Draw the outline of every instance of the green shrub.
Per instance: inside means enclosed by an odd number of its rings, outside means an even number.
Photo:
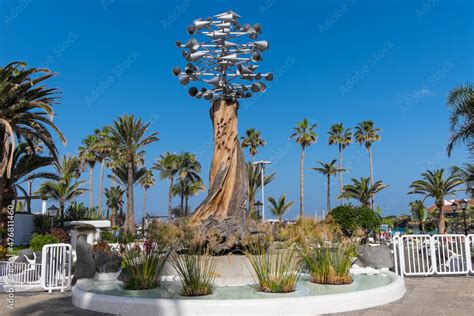
[[[185,253],[180,254],[173,252],[170,258],[170,262],[171,264],[177,272],[180,278],[182,286],[181,295],[184,296],[202,296],[212,294],[215,275],[216,262],[215,258],[209,255],[209,251],[198,248],[190,249],[187,245],[182,247],[186,249]]]
[[[357,254],[356,246],[350,243],[348,244],[338,244],[337,246],[333,247],[327,244],[313,244],[312,247],[305,249],[302,255],[303,260],[310,275],[311,282],[322,284],[330,284],[335,285],[352,283],[352,278],[349,273],[353,261]]]
[[[163,247],[157,244],[146,241],[142,250],[138,245],[132,247],[129,245],[122,245],[123,251],[122,255],[124,267],[130,274],[130,278],[124,282],[124,287],[129,290],[143,290],[155,288],[160,285],[161,277],[164,266],[171,252],[170,250],[166,251]]]
[[[116,241],[116,237],[115,239],[114,233],[108,230],[102,230],[100,234],[100,239],[107,242],[111,243],[115,243]]]
[[[34,220],[35,232],[39,233],[40,234],[47,234],[50,232],[51,228],[51,218],[47,215],[35,215]],[[55,220],[54,219],[53,224],[55,228],[59,227],[60,223],[60,221],[59,220]]]
[[[350,205],[343,205],[332,209],[331,214],[335,222],[339,225],[341,230],[347,237],[351,237],[358,228],[364,230],[366,237],[374,230],[379,226],[381,221],[379,216],[371,209],[367,207],[363,206],[359,207],[354,207]]]
[[[32,238],[30,242],[30,248],[34,251],[42,251],[43,246],[49,244],[55,244],[60,243],[60,241],[57,237],[47,234],[44,235],[35,233]]]
[[[270,293],[287,293],[295,291],[296,284],[300,276],[300,261],[297,257],[296,249],[293,244],[286,243],[282,248],[285,250],[275,249],[272,241],[261,240],[261,242],[252,244],[245,252],[256,274],[255,287],[258,291]]]
[[[65,219],[70,221],[81,220],[97,220],[101,219],[99,215],[98,214],[98,208],[96,207],[87,207],[82,203],[73,202],[69,206],[65,211]]]

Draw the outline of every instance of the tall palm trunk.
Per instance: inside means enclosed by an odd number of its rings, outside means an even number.
[[[188,206],[189,196],[186,195],[185,198],[185,208],[186,216],[188,216]]]
[[[32,184],[33,180],[28,180],[28,194],[27,205],[28,213],[31,213],[31,202],[32,188]]]
[[[147,189],[145,189],[144,192],[144,201],[142,211],[142,234],[144,237],[145,231],[145,217],[146,207],[147,193]]]
[[[113,207],[112,209],[112,213],[110,218],[111,224],[112,227],[116,226],[117,211],[116,207]]]
[[[89,188],[90,192],[89,207],[92,208],[93,206],[93,169],[92,165],[89,165]]]
[[[370,172],[370,183],[372,186],[374,182],[373,179],[373,161],[372,152],[370,147],[367,147],[368,152],[369,156]],[[371,207],[372,211],[374,208],[375,196],[376,195],[372,194],[371,199]]]
[[[182,183],[181,187],[180,198],[180,207],[182,212],[184,212],[184,215],[187,216],[188,214],[187,215],[187,210],[184,209],[184,188],[183,190],[184,185]]]
[[[168,197],[168,221],[171,221],[172,217],[172,190],[174,181],[172,177],[169,178],[170,181]]]
[[[339,184],[340,194],[342,194],[343,189],[343,185],[342,164],[343,155],[342,154],[342,147],[340,143],[339,145],[339,169],[340,167],[339,176]],[[340,205],[344,204],[343,203],[343,199],[340,200]]]
[[[302,146],[301,156],[300,163],[300,218],[304,217],[304,146]]]
[[[327,177],[327,187],[328,185],[327,194],[327,212],[328,214],[331,210],[330,192],[331,189],[330,176],[329,174]]]
[[[101,167],[99,183],[99,214],[102,218],[103,212],[102,198],[103,194],[103,181],[105,165],[105,160],[102,160],[101,163]]]
[[[130,159],[127,164],[128,168],[127,191],[127,201],[126,218],[125,223],[127,231],[132,234],[135,235],[136,231],[135,229],[134,214],[134,206],[133,183],[133,161]]]
[[[443,234],[445,229],[445,218],[443,210],[444,203],[444,199],[440,199],[436,201],[436,205],[438,209],[438,232],[439,234]]]

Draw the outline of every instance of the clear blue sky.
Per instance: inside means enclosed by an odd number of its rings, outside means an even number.
[[[337,156],[337,148],[327,146],[327,132],[330,125],[339,121],[351,127],[363,120],[372,119],[382,130],[382,141],[373,146],[375,178],[391,185],[376,198],[384,214],[407,212],[407,204],[416,197],[406,195],[410,183],[425,169],[444,168],[469,161],[463,147],[457,147],[452,158],[448,158],[445,152],[448,136],[448,111],[445,100],[447,92],[454,86],[473,81],[474,6],[472,1],[275,1],[125,1],[113,0],[77,1],[1,0],[0,5],[0,64],[16,60],[26,61],[31,66],[45,66],[60,74],[49,83],[62,89],[63,96],[55,119],[69,140],[66,147],[59,146],[61,153],[76,153],[81,140],[95,129],[109,123],[119,115],[130,112],[152,123],[152,129],[160,132],[161,141],[148,147],[146,161],[148,167],[160,153],[188,151],[196,153],[203,166],[203,177],[207,179],[211,155],[211,128],[207,101],[191,99],[171,73],[171,67],[186,63],[173,42],[189,38],[184,28],[194,19],[209,16],[231,9],[239,13],[243,22],[263,24],[262,38],[270,41],[271,49],[265,53],[261,68],[276,73],[276,78],[267,91],[249,102],[243,102],[239,118],[240,131],[252,127],[260,129],[269,144],[258,153],[258,158],[273,160],[272,171],[278,171],[278,178],[268,186],[267,195],[277,196],[284,193],[296,203],[289,216],[297,214],[299,165],[300,149],[287,139],[296,122],[306,117],[316,122],[319,140],[306,151],[306,168],[314,166],[316,160],[329,161]],[[305,201],[307,215],[325,208],[325,178],[311,171],[305,171]],[[345,151],[345,161],[351,170],[344,178],[368,176],[368,159],[364,148],[354,143]],[[158,181],[158,185],[151,190],[148,203],[152,214],[166,214],[167,183]],[[142,191],[136,189],[136,213],[141,213]],[[191,201],[194,206],[203,198],[202,194]],[[337,179],[334,179],[333,199],[337,193]]]

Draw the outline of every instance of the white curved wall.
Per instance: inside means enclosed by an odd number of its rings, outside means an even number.
[[[125,315],[164,315],[169,316],[200,315],[282,315],[309,315],[342,312],[368,308],[389,303],[402,298],[406,291],[403,278],[389,271],[384,271],[393,281],[389,284],[382,287],[361,291],[329,295],[283,298],[234,300],[181,299],[177,300],[163,299],[152,299],[125,297],[95,294],[84,291],[83,287],[93,280],[80,280],[73,288],[73,304],[80,308],[101,312]]]

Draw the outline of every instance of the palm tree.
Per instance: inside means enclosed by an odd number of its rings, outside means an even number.
[[[90,135],[82,140],[82,144],[79,148],[79,158],[88,166],[89,170],[89,207],[92,208],[93,206],[93,170],[95,165],[98,160],[98,155],[97,151],[98,141],[97,137],[94,135]]]
[[[356,131],[354,135],[356,142],[360,144],[365,146],[367,150],[369,155],[370,171],[370,183],[372,184],[374,183],[373,174],[373,160],[371,148],[373,143],[376,141],[380,141],[381,137],[378,133],[381,131],[379,128],[375,128],[373,121],[369,120],[368,121],[364,121],[360,123],[356,126]]]
[[[281,197],[280,195],[278,202],[272,197],[268,198],[268,200],[270,204],[270,211],[277,217],[279,222],[280,222],[281,224],[283,215],[290,209],[294,202],[290,202],[286,203],[286,195],[282,195]]]
[[[262,165],[254,165],[248,161],[247,166],[249,180],[248,199],[248,210],[250,214],[255,214],[255,202],[257,194],[261,188],[261,171]],[[275,179],[277,173],[273,173],[268,175],[264,175],[264,185],[268,184]]]
[[[427,219],[427,211],[424,206],[423,201],[419,200],[417,200],[410,203],[410,208],[412,215],[414,221],[418,222],[420,231],[425,234],[425,223]]]
[[[126,220],[126,228],[128,232],[135,234],[134,210],[134,202],[133,173],[134,167],[138,162],[139,157],[144,155],[143,148],[148,145],[159,140],[157,136],[158,132],[154,132],[146,136],[150,123],[143,123],[141,119],[136,118],[132,115],[124,115],[113,122],[113,125],[108,128],[109,136],[111,143],[113,147],[124,162],[126,162],[127,170],[127,197]]]
[[[185,192],[186,184],[183,182],[189,181],[192,183],[196,182],[201,181],[200,173],[201,169],[201,165],[197,160],[195,155],[191,153],[186,152],[179,155],[177,159],[178,168],[177,177],[178,175],[178,180],[181,184],[180,187],[182,190],[180,194],[180,206],[183,211],[187,217],[187,212],[188,210],[184,208]]]
[[[474,164],[469,163],[465,163],[463,167],[454,166],[451,168],[451,172],[455,174],[460,178],[461,178],[466,185],[466,192],[467,194],[472,196],[474,193],[474,189],[471,185],[471,179],[474,179]]]
[[[337,199],[353,199],[358,201],[364,206],[370,208],[371,203],[370,200],[375,194],[388,187],[388,186],[382,183],[382,181],[377,181],[373,184],[370,184],[369,178],[361,178],[358,180],[353,178],[352,180],[351,178],[352,184],[343,186],[343,193]]]
[[[189,179],[183,180],[185,181],[180,181],[174,185],[172,191],[174,196],[179,195],[184,197],[184,206],[180,213],[187,217],[189,212],[189,208],[188,204],[190,196],[196,196],[201,192],[206,190],[205,186],[201,180],[195,181]]]
[[[54,180],[49,180],[41,184],[38,190],[38,194],[44,197],[48,197],[58,202],[61,216],[61,219],[64,219],[64,214],[65,204],[70,201],[74,201],[79,196],[88,190],[79,187],[85,182],[76,180],[80,177],[82,166],[81,160],[77,157],[73,156],[63,156],[60,161],[55,161],[53,165],[54,167]]]
[[[59,129],[53,122],[54,113],[53,106],[57,103],[59,96],[57,88],[48,88],[44,81],[56,75],[45,69],[31,68],[27,69],[25,63],[16,61],[0,68],[0,184],[0,209],[6,205],[11,204],[12,196],[8,197],[4,200],[4,184],[7,178],[10,178],[11,174],[15,144],[15,137],[20,138],[32,148],[35,142],[43,144],[54,158],[58,157],[55,143],[50,130],[54,131],[61,141],[65,144],[66,140]]]
[[[112,174],[108,175],[108,179],[109,177],[114,183],[118,183],[122,187],[126,188],[128,184],[128,170],[126,165],[122,164],[123,165],[118,165],[113,169],[112,170]],[[147,169],[143,167],[140,167],[140,168],[135,165],[132,171],[132,184],[134,185],[138,183],[139,183],[140,179],[146,175]]]
[[[433,171],[429,170],[421,174],[422,179],[414,181],[410,186],[411,190],[408,194],[419,194],[424,195],[423,201],[429,198],[433,198],[438,209],[438,232],[443,233],[445,229],[445,218],[443,210],[444,202],[445,197],[454,196],[459,189],[456,188],[464,182],[456,173],[450,173],[446,179],[444,177],[444,169],[438,169]]]
[[[160,159],[155,162],[152,168],[160,172],[160,179],[169,179],[168,205],[168,219],[170,220],[172,217],[172,193],[174,182],[175,177],[178,172],[178,155],[173,153],[166,152],[165,154],[160,155]]]
[[[103,180],[105,168],[106,163],[110,160],[112,153],[112,149],[109,137],[108,136],[108,127],[104,127],[103,129],[99,129],[95,130],[94,135],[97,139],[97,143],[95,147],[95,151],[97,155],[97,162],[99,162],[101,167],[100,169],[99,188],[99,212],[102,217],[102,210],[103,184]]]
[[[245,148],[249,148],[249,153],[253,161],[257,151],[258,147],[262,147],[266,144],[265,140],[261,138],[261,132],[254,128],[251,128],[246,130],[246,136],[242,136],[241,138],[242,142],[242,147]]]
[[[450,92],[447,99],[447,102],[452,111],[450,117],[450,129],[451,131],[450,142],[447,148],[448,156],[450,156],[455,145],[459,143],[466,143],[471,154],[474,154],[474,89],[472,85],[468,84],[463,86],[457,87]]]
[[[144,190],[144,201],[142,211],[142,233],[144,236],[145,218],[146,214],[146,209],[147,191],[148,191],[150,187],[154,186],[156,183],[152,170],[146,170],[145,174],[139,179],[139,183],[140,185]]]
[[[18,190],[22,192],[27,199],[27,203],[28,211],[31,212],[30,199],[32,193],[30,183],[35,179],[43,178],[48,179],[56,179],[56,175],[50,172],[43,171],[37,172],[38,169],[51,165],[54,161],[54,157],[41,156],[36,153],[31,151],[29,145],[25,143],[21,143],[15,148],[12,163],[12,168],[11,177],[7,178],[5,175],[6,180],[4,185],[7,192],[12,192],[15,198],[18,196]],[[26,182],[28,183],[28,191],[23,188],[22,184]]]
[[[333,159],[330,163],[324,163],[320,161],[316,161],[320,164],[321,167],[314,168],[310,168],[311,170],[316,171],[327,177],[327,211],[328,213],[331,209],[330,199],[331,183],[331,176],[335,176],[338,173],[345,171],[345,169],[341,169],[337,167],[336,166],[337,159]]]
[[[378,133],[381,131],[379,128],[375,128],[373,121],[369,120],[368,121],[364,121],[360,123],[356,126],[356,132],[353,134],[357,142],[358,143],[365,146],[367,150],[369,155],[370,173],[370,182],[373,186],[374,182],[373,173],[373,158],[371,149],[372,145],[375,141],[380,141],[381,137]],[[375,196],[371,196],[371,208],[374,209],[374,204]]]
[[[314,130],[317,126],[317,124],[310,124],[306,118],[302,121],[297,123],[296,127],[293,128],[294,131],[290,138],[295,138],[296,143],[301,146],[300,172],[300,217],[304,217],[304,154],[305,148],[311,145],[316,142],[317,138],[317,134]]]
[[[107,201],[106,201],[108,209],[107,211],[107,218],[109,218],[109,212],[108,210],[111,209],[112,213],[110,218],[112,227],[116,226],[117,212],[117,211],[122,209],[123,201],[123,195],[125,192],[123,189],[118,186],[113,186],[115,187],[106,188],[105,190],[105,194]]]
[[[342,193],[343,185],[343,175],[342,177],[343,169],[342,163],[343,161],[343,152],[347,146],[352,143],[352,132],[350,128],[345,129],[342,122],[338,124],[334,124],[330,127],[330,131],[328,133],[329,137],[328,141],[329,145],[337,145],[339,154],[339,169],[341,170],[339,173],[339,184],[340,194]],[[343,202],[341,199],[341,203]]]

